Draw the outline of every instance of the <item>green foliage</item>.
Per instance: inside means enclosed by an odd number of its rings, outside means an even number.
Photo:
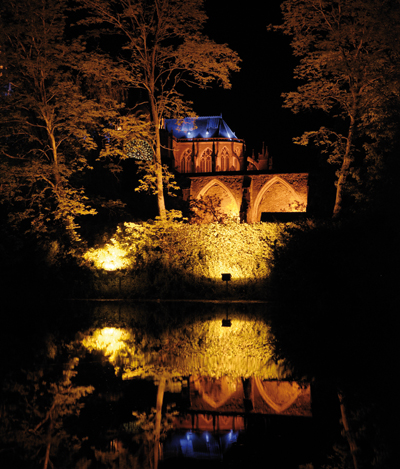
[[[145,161],[147,162],[137,162],[138,169],[138,173],[143,175],[141,180],[139,178],[139,186],[135,188],[135,191],[141,192],[146,192],[151,194],[156,195],[158,191],[157,186],[157,164],[153,162]],[[175,176],[170,171],[167,164],[162,165],[163,191],[170,196],[176,196],[176,192],[180,189],[179,188],[175,180]]]

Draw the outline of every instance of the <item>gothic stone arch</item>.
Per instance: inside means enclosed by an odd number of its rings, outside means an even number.
[[[218,196],[221,200],[221,208],[224,213],[234,216],[239,216],[240,205],[240,201],[238,201],[228,186],[218,179],[214,178],[203,186],[197,194],[195,198],[199,198],[202,196]]]
[[[240,216],[249,223],[259,223],[262,212],[293,212],[306,211],[308,191],[308,173],[248,174],[202,176],[190,177],[190,197],[195,199],[207,195],[216,195],[222,199],[222,206],[225,213],[230,213],[236,216]]]
[[[252,222],[256,222],[260,221],[262,212],[297,212],[306,210],[307,200],[307,188],[304,188],[304,184],[299,184],[299,177],[293,181],[286,181],[287,177],[276,175],[267,181],[259,180],[257,185],[254,180],[252,185],[259,186],[252,189],[256,189],[251,206],[250,218]],[[299,190],[295,190],[293,183],[297,185]],[[260,188],[260,182],[264,184]]]

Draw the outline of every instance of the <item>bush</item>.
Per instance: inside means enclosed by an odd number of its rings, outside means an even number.
[[[84,257],[96,268],[104,271],[122,269],[125,273],[124,278],[125,292],[134,295],[140,284],[141,294],[151,294],[156,291],[158,295],[172,296],[176,293],[181,297],[195,293],[208,296],[213,293],[225,292],[225,286],[221,280],[221,273],[231,273],[232,281],[229,286],[230,294],[249,293],[249,289],[255,294],[254,287],[264,285],[271,268],[275,244],[279,244],[285,228],[284,224],[271,223],[243,224],[232,221],[222,225],[217,223],[197,225],[190,224],[179,221],[169,220],[142,224],[124,223],[105,246],[88,250]]]

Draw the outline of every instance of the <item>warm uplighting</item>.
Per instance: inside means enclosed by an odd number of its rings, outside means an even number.
[[[109,271],[113,271],[126,268],[130,266],[130,261],[126,257],[126,251],[120,247],[112,244],[109,244],[103,248],[96,249],[92,249],[88,251],[84,254],[84,258],[89,261],[93,262],[94,266],[99,269],[103,269]]]
[[[273,243],[278,239],[283,228],[275,224],[257,224],[251,225],[234,223],[202,225],[196,225],[174,222],[167,225],[126,223],[118,227],[114,235],[107,243],[96,249],[92,248],[85,253],[84,257],[94,268],[109,271],[124,269],[146,270],[147,264],[157,262],[163,272],[167,275],[169,269],[175,272],[189,273],[192,277],[212,279],[219,282],[222,274],[229,275],[236,285],[245,280],[256,281],[267,277],[270,271],[270,261]]]

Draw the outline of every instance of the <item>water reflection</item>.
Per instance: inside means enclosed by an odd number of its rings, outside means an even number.
[[[201,376],[189,376],[186,406],[182,406],[179,414],[174,421],[173,430],[163,444],[162,456],[164,460],[171,458],[185,458],[223,460],[229,452],[234,450],[241,441],[255,419],[262,422],[265,430],[271,422],[279,416],[294,417],[308,419],[312,416],[311,411],[311,397],[309,385],[299,386],[296,382],[278,381],[266,381],[254,377],[247,379],[231,379],[225,376],[218,379]],[[306,422],[303,430],[308,427]]]
[[[7,435],[6,451],[0,453],[0,467],[20,467],[22,455],[29,461],[45,456],[48,444],[50,460],[54,467],[95,468],[137,467],[142,468],[194,467],[197,463],[218,464],[228,468],[251,465],[251,458],[266,450],[271,455],[279,455],[295,454],[298,462],[310,462],[308,453],[303,459],[297,457],[305,447],[311,412],[310,387],[291,382],[282,365],[272,362],[273,342],[265,316],[265,307],[236,306],[229,309],[232,326],[228,328],[221,327],[222,320],[226,315],[226,305],[147,305],[100,301],[95,303],[74,304],[64,313],[63,336],[53,334],[51,341],[36,341],[34,355],[29,347],[29,357],[19,359],[26,373],[13,372],[4,377],[2,418],[0,422],[0,434]],[[71,371],[72,387],[61,387],[66,370]],[[31,446],[25,435],[35,436],[35,446]],[[54,427],[47,417],[55,408]],[[66,400],[59,403],[60,388]],[[36,381],[38,386],[32,386],[32,376]],[[66,453],[70,462],[64,464]]]
[[[207,431],[201,432],[195,432],[191,430],[186,431],[176,432],[165,441],[162,457],[163,461],[172,458],[183,458],[217,460],[223,460],[223,455],[238,441],[239,431],[235,431],[231,430],[224,434],[218,434]]]
[[[141,416],[141,421],[132,419],[130,427],[136,431],[141,426],[142,441],[152,442],[155,460],[148,459],[147,464],[157,467],[159,463],[167,465],[173,460],[208,460],[223,463],[238,451],[252,447],[260,437],[259,450],[263,449],[267,441],[274,442],[269,451],[274,452],[278,446],[276,439],[289,431],[290,438],[284,438],[288,445],[298,444],[308,431],[311,414],[311,399],[310,386],[291,381],[284,368],[272,360],[272,339],[268,326],[263,316],[254,311],[232,309],[229,314],[232,321],[232,328],[221,327],[221,318],[225,317],[226,311],[225,307],[179,315],[179,311],[174,311],[173,319],[163,311],[164,317],[136,311],[129,315],[119,307],[114,324],[125,327],[112,327],[109,318],[106,326],[88,330],[82,343],[90,350],[102,351],[114,368],[116,374],[128,382],[136,383],[139,378],[153,381],[152,406],[156,406],[156,410]],[[175,414],[166,412],[167,405],[175,404]],[[256,437],[246,438],[254,433],[254,425],[258,428]]]

